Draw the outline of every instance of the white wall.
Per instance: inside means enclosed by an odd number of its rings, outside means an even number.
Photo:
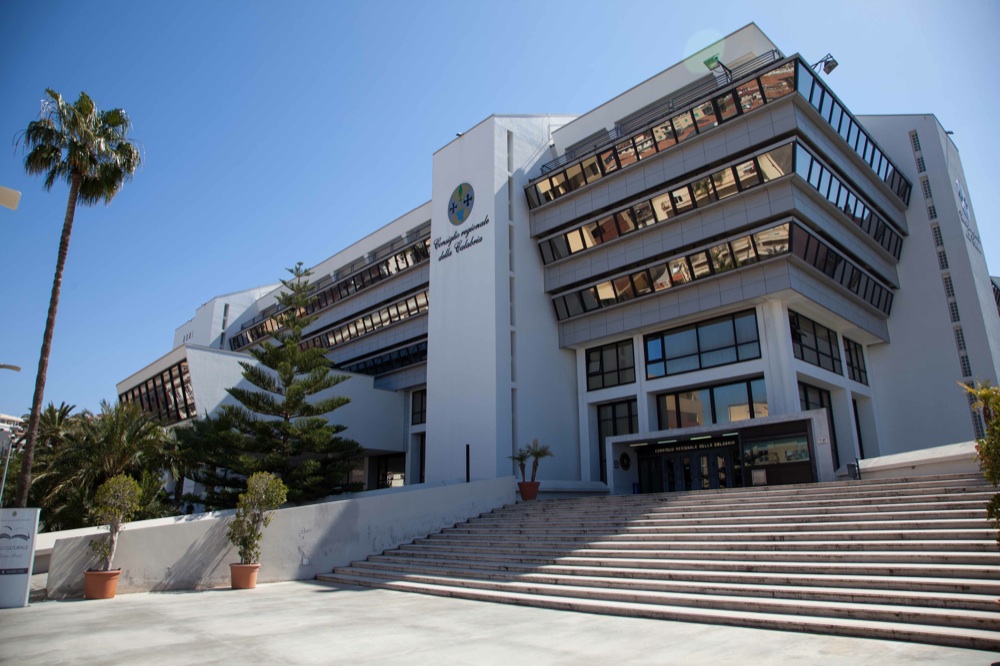
[[[400,545],[515,501],[515,486],[512,476],[470,484],[408,487],[318,504],[277,510],[261,544],[261,568],[258,579],[259,583],[308,579]],[[121,535],[114,565],[123,569],[118,583],[118,593],[198,589],[230,585],[229,563],[238,561],[238,554],[225,537],[231,512],[219,512],[207,516],[177,517],[172,524],[145,526],[146,521],[129,524]],[[92,536],[78,536],[56,541],[49,566],[47,589],[50,600],[83,596],[83,571],[94,562],[88,544]]]
[[[955,335],[931,229],[932,221],[940,226],[955,293],[974,377],[996,383],[998,356],[1000,352],[1000,319],[993,299],[984,257],[971,246],[959,217],[955,180],[961,182],[967,197],[971,196],[964,182],[957,150],[933,115],[910,115],[902,116],[861,116],[861,120],[914,186],[906,217],[911,235],[905,238],[898,270],[901,288],[895,295],[889,324],[890,343],[869,347],[869,369],[875,401],[875,414],[882,454],[900,453],[974,438],[974,434],[968,399],[958,383],[963,380]],[[918,174],[909,136],[910,130],[917,130],[927,172]],[[920,182],[921,174],[929,177],[937,219],[930,221]]]
[[[540,255],[530,236],[527,207],[523,191],[529,169],[545,155],[552,127],[565,121],[562,117],[490,117],[435,153],[433,180],[428,367],[427,480],[464,478],[465,444],[471,445],[471,477],[491,478],[512,473],[511,452],[535,439],[554,448],[555,458],[545,462],[542,478],[580,480],[575,409],[575,372],[572,352],[558,350],[558,331],[551,302],[542,289],[543,279]],[[447,206],[452,193],[462,182],[472,185],[476,200],[469,220],[457,226],[449,222]],[[460,251],[456,246],[468,239],[482,239]],[[512,150],[508,156],[508,131]]]
[[[274,290],[278,284],[264,286],[215,297],[198,308],[194,317],[176,329],[173,344],[174,348],[186,343],[196,345],[219,348],[221,344],[226,344],[220,337],[224,328],[223,323],[225,318],[225,327],[240,319],[253,306],[257,299]],[[230,306],[227,317],[226,313],[226,305]],[[227,344],[224,349],[229,349]]]

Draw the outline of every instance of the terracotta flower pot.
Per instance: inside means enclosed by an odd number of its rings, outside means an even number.
[[[109,571],[85,571],[85,599],[107,599],[114,598],[116,594],[117,584],[121,569],[117,569]]]
[[[521,497],[524,501],[536,500],[538,493],[540,482],[523,482],[518,482],[518,486]]]
[[[231,573],[231,589],[254,589],[256,586],[258,572],[260,567],[260,563],[246,564],[230,563]]]

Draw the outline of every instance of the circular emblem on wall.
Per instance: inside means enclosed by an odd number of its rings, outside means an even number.
[[[626,471],[630,469],[631,463],[631,458],[627,452],[623,452],[620,456],[619,463],[622,470]]]
[[[448,213],[449,219],[453,225],[460,225],[468,219],[471,213],[474,203],[474,192],[472,186],[467,183],[463,183],[456,188],[450,198],[448,205]]]

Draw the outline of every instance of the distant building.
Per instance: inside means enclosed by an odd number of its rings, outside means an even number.
[[[998,381],[1000,344],[997,283],[989,278],[958,150],[933,115],[856,116],[800,55],[785,56],[753,23],[581,116],[490,116],[434,154],[431,200],[314,267],[316,316],[303,344],[324,347],[334,368],[354,376],[335,390],[353,399],[332,417],[368,450],[362,477],[368,486],[462,479],[511,475],[511,453],[536,437],[555,451],[540,472],[551,491],[641,492],[827,480],[846,476],[848,461],[973,439],[983,429],[957,382]],[[173,352],[118,384],[119,395],[172,422],[214,411],[240,379],[238,360],[277,330],[275,291],[211,300],[178,334]]]

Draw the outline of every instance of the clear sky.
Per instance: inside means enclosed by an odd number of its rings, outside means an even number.
[[[299,260],[311,266],[430,198],[432,153],[486,116],[497,114],[583,113],[752,20],[787,54],[800,53],[811,63],[831,51],[841,64],[826,80],[855,114],[935,113],[960,149],[990,271],[1000,275],[1000,188],[998,181],[1000,82],[993,60],[1000,23],[1000,3],[992,1],[739,2],[492,0],[305,1],[259,2],[166,0],[141,2],[5,0],[0,3],[0,147],[0,184],[24,193],[18,211],[0,208],[0,362],[24,366],[20,374],[0,370],[0,413],[24,414],[30,405],[68,189],[63,183],[44,193],[41,178],[28,178],[13,138],[35,117],[47,86],[74,100],[83,89],[103,108],[125,107],[144,151],[145,164],[109,207],[78,208],[66,271],[44,399],[96,410],[102,399],[116,400],[115,384],[171,350],[174,330],[212,296],[274,282]]]

